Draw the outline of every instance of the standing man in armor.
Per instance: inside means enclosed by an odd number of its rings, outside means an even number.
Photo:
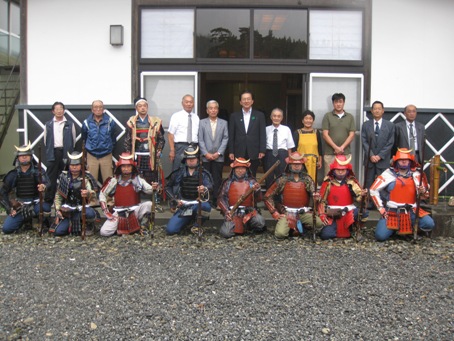
[[[311,197],[315,190],[314,182],[310,176],[306,173],[304,165],[306,158],[298,152],[295,152],[285,159],[287,166],[283,174],[277,178],[265,194],[264,201],[269,211],[277,222],[275,232],[275,236],[280,239],[295,235],[302,235],[304,232],[303,226],[311,226],[313,229],[313,215],[310,211],[312,210]],[[319,217],[316,217],[316,228],[321,229],[323,224]]]
[[[266,230],[265,223],[265,219],[258,212],[255,205],[262,200],[261,186],[252,175],[249,168],[251,165],[250,161],[243,158],[235,158],[235,161],[230,166],[232,169],[228,178],[223,182],[218,198],[218,204],[225,219],[220,231],[220,235],[225,238],[230,238],[238,234],[243,235],[246,229],[253,232],[262,232]],[[237,202],[251,187],[254,191],[244,200],[231,216],[230,211]]]
[[[0,190],[1,196],[1,204],[5,209],[8,215],[3,224],[3,233],[8,234],[13,233],[20,229],[24,223],[28,223],[40,213],[39,192],[45,192],[49,182],[46,174],[43,169],[41,176],[42,178],[42,184],[39,180],[39,171],[34,161],[32,161],[33,153],[30,143],[20,147],[16,147],[16,156],[14,162],[15,168],[8,173],[3,180],[3,185]],[[43,202],[43,212],[50,215],[51,207],[49,202]],[[14,191],[15,193],[15,199],[10,201],[9,194]]]
[[[416,202],[417,192],[426,200],[429,196],[429,187],[425,175],[423,175],[423,180],[421,183],[421,173],[416,168],[418,164],[415,160],[415,155],[411,155],[411,150],[401,147],[393,157],[391,167],[378,176],[372,185],[370,191],[371,198],[382,216],[377,225],[375,232],[376,241],[384,241],[390,238],[396,232],[401,235],[412,234],[414,226],[416,214]],[[419,228],[424,231],[431,231],[434,227],[434,222],[427,212],[420,208],[419,211]]]
[[[139,98],[135,100],[136,115],[130,117],[127,123],[127,129],[124,146],[126,151],[131,153],[134,157],[137,163],[137,167],[140,175],[144,179],[150,184],[153,182],[159,182],[159,176],[158,171],[154,172],[156,168],[156,163],[160,157],[165,144],[164,129],[160,118],[148,115],[148,103],[146,98]]]
[[[167,224],[166,232],[170,235],[179,233],[184,227],[194,222],[197,217],[198,209],[198,198],[202,199],[202,223],[208,219],[211,211],[211,206],[209,202],[209,193],[212,189],[213,183],[210,173],[204,169],[201,176],[202,184],[199,184],[199,148],[189,145],[184,151],[182,162],[185,165],[173,171],[166,179],[166,191],[171,201],[171,205],[177,209]]]
[[[83,198],[86,200],[86,219],[90,226],[87,230],[87,235],[91,235],[94,231],[93,224],[96,217],[96,213],[94,209],[88,205],[92,198],[94,198],[98,189],[97,182],[91,174],[85,171],[85,179],[82,179],[82,168],[87,166],[82,164],[82,153],[73,152],[72,154],[67,153],[68,161],[68,171],[64,171],[59,175],[57,192],[55,198],[55,206],[56,214],[55,227],[49,231],[56,236],[62,236],[70,234],[75,235],[81,235],[82,206]],[[82,189],[82,181],[85,181],[85,189]]]
[[[150,214],[152,205],[151,201],[140,202],[139,193],[152,194],[154,189],[158,191],[158,183],[155,182],[151,185],[138,175],[138,171],[133,160],[133,155],[129,153],[122,153],[116,165],[115,173],[114,177],[108,179],[100,191],[99,200],[101,207],[107,219],[101,228],[100,233],[101,236],[110,236],[114,234],[130,234],[138,231],[142,228],[143,232],[145,232],[147,220]],[[113,214],[109,209],[107,204],[107,197],[113,197],[115,205],[112,210]]]
[[[335,238],[348,238],[351,236],[350,229],[355,222],[358,216],[358,210],[354,204],[354,201],[360,202],[363,196],[367,196],[367,189],[362,189],[352,170],[351,159],[351,155],[348,159],[343,155],[337,155],[330,166],[330,170],[324,180],[321,187],[320,194],[321,201],[318,207],[321,220],[325,226],[324,226],[319,236],[324,240]],[[368,215],[367,211],[362,216],[364,220]]]

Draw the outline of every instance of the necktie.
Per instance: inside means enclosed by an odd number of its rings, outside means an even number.
[[[415,138],[413,130],[413,126],[412,122],[409,126],[410,130],[410,136],[409,141],[410,142],[409,145],[411,150],[411,154],[414,155],[415,153]]]
[[[277,135],[278,129],[276,128],[274,129],[273,138],[273,146],[272,155],[276,157],[278,156],[278,142]]]
[[[379,123],[377,122],[375,122],[375,136],[378,137],[379,133]]]
[[[190,113],[188,116],[188,121],[187,138],[187,142],[190,143],[192,142],[192,118]]]

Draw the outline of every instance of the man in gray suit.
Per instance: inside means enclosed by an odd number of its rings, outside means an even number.
[[[394,137],[395,129],[393,123],[382,118],[384,113],[384,108],[383,103],[379,101],[374,101],[371,112],[374,119],[368,121],[363,124],[361,132],[361,136],[364,155],[364,165],[367,165],[367,158],[369,158],[366,184],[366,188],[370,188],[376,177],[379,175],[390,166],[391,153],[394,142]]]
[[[417,162],[421,164],[422,162],[421,157],[425,132],[425,128],[423,124],[416,122],[417,110],[416,106],[412,104],[405,106],[404,114],[407,120],[400,122],[395,125],[395,142],[393,151],[393,155],[397,150],[397,148],[405,148],[412,149],[412,154],[414,154]]]
[[[200,120],[198,135],[199,146],[203,157],[203,167],[212,174],[213,182],[213,197],[211,201],[213,207],[216,207],[217,195],[221,185],[225,151],[228,143],[228,126],[227,121],[218,118],[219,106],[218,102],[214,100],[209,100],[206,105],[208,117],[204,119]]]

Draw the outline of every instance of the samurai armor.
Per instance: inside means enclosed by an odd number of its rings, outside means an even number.
[[[387,228],[391,230],[396,230],[398,234],[402,235],[406,235],[411,234],[413,233],[410,213],[405,211],[400,212],[396,212],[391,210],[389,212],[388,210]]]
[[[127,234],[131,234],[140,230],[140,225],[136,216],[133,212],[129,212],[131,213],[126,213],[126,216],[118,216],[118,221],[117,234],[120,235]]]

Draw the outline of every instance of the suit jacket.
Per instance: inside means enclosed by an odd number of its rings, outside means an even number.
[[[257,110],[252,109],[250,121],[248,127],[248,131],[246,132],[244,124],[243,115],[242,111],[232,113],[229,120],[229,153],[233,153],[237,157],[245,157],[247,155],[252,160],[258,159],[258,153],[266,153],[266,123],[264,114]]]
[[[363,124],[361,132],[361,137],[364,154],[364,164],[366,166],[367,158],[374,155],[380,156],[381,160],[375,164],[369,161],[369,169],[375,166],[382,169],[388,168],[390,164],[391,154],[394,143],[395,128],[393,123],[383,118],[379,132],[378,137],[375,136],[375,120],[371,119]],[[369,141],[372,141],[371,145],[369,150]],[[368,157],[367,153],[370,149],[370,153]]]
[[[406,121],[403,121],[395,124],[395,141],[393,151],[394,155],[398,148],[410,148],[409,143],[408,131],[406,125]],[[420,160],[422,152],[423,141],[425,134],[425,126],[418,122],[414,121],[414,127],[416,131],[417,141],[417,145],[419,153],[419,160],[417,157],[417,162],[421,164],[421,160]]]
[[[220,162],[224,162],[225,150],[226,150],[229,138],[228,131],[228,125],[227,121],[219,118],[218,117],[216,127],[215,134],[215,138],[213,141],[212,131],[211,129],[210,118],[207,118],[200,120],[198,134],[199,145],[202,155],[209,153],[213,153],[218,152],[222,155],[215,161]],[[209,162],[203,155],[203,162]]]

